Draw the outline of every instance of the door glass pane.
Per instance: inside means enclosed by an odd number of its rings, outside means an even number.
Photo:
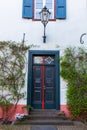
[[[34,58],[34,63],[37,64],[42,64],[43,62],[43,57],[41,56],[34,56],[33,60]]]
[[[54,64],[55,62],[55,57],[53,56],[34,56],[33,59],[33,63],[36,64]]]
[[[50,64],[54,63],[54,57],[52,56],[46,56],[45,59],[45,63]]]

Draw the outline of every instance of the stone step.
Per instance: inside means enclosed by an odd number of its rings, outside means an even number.
[[[53,109],[51,110],[46,109],[44,110],[33,110],[29,113],[32,115],[49,115],[47,116],[52,115],[54,115],[57,116],[55,115],[60,116],[65,116],[65,113],[63,112],[58,111]]]
[[[29,113],[34,114],[45,114],[49,113],[54,114],[55,113],[56,115],[56,111],[45,111],[47,110],[43,111],[45,110],[40,111],[36,110],[38,111],[35,110],[33,110]]]
[[[41,110],[32,110],[29,115],[26,116],[22,119],[24,120],[16,120],[14,124],[22,124],[20,123],[24,124],[37,125],[73,125],[73,122],[66,117],[64,112],[62,112],[55,110],[49,110],[47,109],[43,110],[39,109]]]
[[[48,119],[42,120],[38,120],[34,119],[36,120],[27,120],[20,122],[22,121],[16,121],[15,124],[22,124],[20,123],[28,125],[30,124],[31,125],[73,125],[73,122],[69,120],[46,120]]]
[[[48,112],[56,112],[58,110],[52,109],[33,109],[32,112],[43,112],[41,113]],[[59,110],[58,112],[60,112]]]
[[[43,115],[45,114],[41,115],[37,114],[39,115],[29,115],[28,118],[32,120],[35,119],[42,119],[40,120],[46,119],[50,119],[48,120],[53,119],[60,119],[65,120],[69,119],[65,116],[61,116],[53,115]]]

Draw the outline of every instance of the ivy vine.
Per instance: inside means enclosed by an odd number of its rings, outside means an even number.
[[[17,105],[19,101],[20,100],[25,97],[25,93],[23,89],[24,88],[25,80],[25,74],[24,70],[26,61],[26,54],[27,50],[31,47],[25,45],[21,43],[18,43],[10,41],[0,41],[0,107],[2,110],[3,115],[3,119],[5,122],[9,122],[8,121],[11,117],[13,113],[14,112],[15,112]],[[13,106],[14,106],[14,108],[11,114],[10,111]]]
[[[84,119],[87,120],[87,50],[83,48],[70,47],[65,49],[64,54],[61,58],[61,75],[63,78],[67,83],[67,104],[71,114],[72,119],[76,119],[76,118],[80,119]]]

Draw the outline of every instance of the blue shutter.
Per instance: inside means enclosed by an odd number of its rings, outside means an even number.
[[[66,0],[56,0],[56,18],[65,19],[66,17]]]
[[[23,8],[22,17],[25,18],[32,18],[32,11],[33,13],[32,8],[33,0],[23,0]]]

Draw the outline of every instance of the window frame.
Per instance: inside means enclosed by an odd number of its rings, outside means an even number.
[[[54,16],[53,14],[54,18],[48,20],[51,21],[56,21],[56,0],[52,0],[54,1],[53,6],[55,7],[52,8],[54,12]],[[36,0],[34,0],[33,3],[33,16],[32,20],[35,21],[40,21],[40,19],[35,18],[35,4]],[[40,9],[40,11],[41,11],[41,10]]]

